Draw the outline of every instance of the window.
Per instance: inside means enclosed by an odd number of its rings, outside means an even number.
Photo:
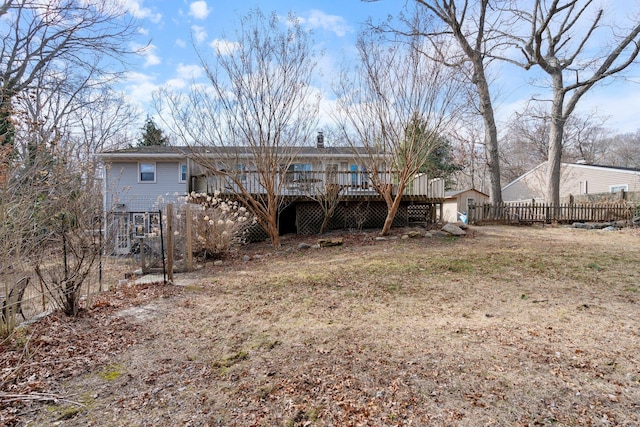
[[[183,162],[179,164],[179,182],[186,182],[187,178],[187,164],[184,162]]]
[[[291,181],[298,182],[308,180],[311,176],[311,164],[307,163],[293,163],[289,166],[287,176],[287,181]]]
[[[468,210],[469,206],[473,206],[476,204],[475,198],[467,198],[467,208]]]
[[[146,213],[133,213],[132,216],[133,216],[134,236],[137,237],[144,237],[147,231],[146,222]]]
[[[156,163],[139,163],[139,182],[155,182],[156,178],[155,179]]]
[[[621,191],[627,192],[628,190],[628,184],[621,184],[617,185],[614,185],[610,186],[610,192],[612,193],[623,192]]]

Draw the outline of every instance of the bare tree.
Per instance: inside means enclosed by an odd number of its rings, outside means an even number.
[[[33,87],[35,82],[46,73],[51,81],[57,76],[66,76],[67,72],[87,76],[113,76],[110,61],[122,61],[131,52],[128,42],[136,35],[136,23],[116,1],[88,2],[77,0],[44,1],[40,0],[5,0],[0,9],[0,16],[6,23],[0,36],[0,139],[3,144],[12,144],[15,130],[12,119],[14,110],[13,103],[15,97]]]
[[[620,77],[622,72],[634,63],[640,51],[640,21],[635,17],[630,17],[626,28],[616,23],[606,23],[604,9],[597,9],[596,3],[591,0],[582,1],[578,0],[535,0],[531,11],[515,10],[516,17],[529,24],[529,33],[522,41],[522,49],[527,61],[526,67],[537,66],[550,77],[553,96],[551,100],[547,178],[547,199],[553,203],[559,204],[560,170],[563,148],[565,125],[577,106],[578,102],[592,87],[606,79]],[[601,43],[601,48],[595,52],[591,46],[597,41]],[[594,8],[594,14],[588,16]]]
[[[454,163],[461,166],[454,173],[452,179],[455,183],[455,188],[461,189],[466,188],[471,188],[479,190],[483,192],[487,192],[486,183],[488,172],[488,168],[486,158],[487,154],[482,140],[483,132],[483,125],[476,120],[472,120],[464,119],[464,126],[460,127],[455,134],[453,139],[455,146],[453,151],[454,155]]]
[[[487,70],[491,61],[502,54],[503,50],[510,42],[508,34],[511,22],[494,3],[507,3],[499,0],[492,2],[488,0],[473,1],[465,0],[414,0],[418,7],[417,12],[402,20],[409,29],[390,28],[395,32],[399,32],[406,35],[425,36],[432,48],[428,52],[431,58],[466,73],[468,81],[474,85],[477,95],[477,102],[472,102],[483,119],[486,160],[490,178],[490,196],[492,201],[498,203],[502,202],[498,135],[489,78]],[[450,50],[451,40],[459,47],[458,53]],[[447,50],[442,50],[439,46],[447,46]]]
[[[605,160],[606,164],[630,168],[640,168],[640,129],[634,133],[628,133],[615,135],[606,139],[607,151],[605,155]]]
[[[515,114],[507,125],[507,131],[503,137],[502,144],[501,157],[504,178],[509,182],[523,174],[546,160],[549,152],[551,115],[542,103],[530,103],[525,111]],[[564,139],[562,157],[562,162],[572,162],[583,161],[587,163],[597,163],[604,159],[609,147],[605,140],[604,118],[593,113],[587,114],[574,114],[565,122]]]
[[[234,192],[247,207],[268,234],[274,246],[279,246],[278,217],[283,204],[286,182],[284,175],[302,145],[308,144],[315,128],[319,102],[311,86],[315,64],[308,33],[303,30],[298,20],[292,14],[284,21],[275,14],[267,17],[257,8],[242,18],[234,41],[221,42],[217,48],[212,62],[208,61],[203,53],[199,55],[207,77],[207,85],[193,85],[190,94],[172,93],[166,90],[157,98],[159,113],[166,107],[171,112],[168,125],[191,150],[191,157],[211,175],[217,178],[217,189]]]
[[[66,315],[74,316],[78,314],[82,286],[94,267],[101,250],[99,235],[95,231],[100,229],[100,199],[95,197],[91,190],[95,187],[95,179],[88,182],[85,177],[89,174],[83,174],[76,167],[69,171],[64,162],[56,165],[52,178],[47,184],[50,203],[43,207],[38,226],[42,234],[40,249],[31,259],[36,273],[56,305],[62,308]]]
[[[388,210],[381,234],[388,234],[405,189],[414,177],[428,161],[458,117],[461,85],[453,69],[432,60],[421,52],[422,38],[414,37],[393,43],[387,43],[370,33],[363,33],[358,42],[359,63],[352,74],[345,71],[336,90],[338,97],[337,119],[341,125],[344,136],[354,148],[364,146],[366,155],[360,155],[360,159],[365,165],[374,188],[385,200]]]

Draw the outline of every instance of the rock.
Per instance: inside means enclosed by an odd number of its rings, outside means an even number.
[[[321,246],[319,244],[315,244],[311,246],[311,249],[320,249]]]
[[[573,228],[585,229],[587,228],[585,223],[575,222],[572,224]]]
[[[450,236],[450,234],[446,232],[439,230],[438,230],[432,233],[433,238],[434,237],[445,237]]]
[[[447,223],[441,230],[445,232],[455,236],[462,236],[466,235],[466,232],[456,225],[451,223]]]
[[[213,265],[215,266],[219,266],[223,265],[223,261],[221,260],[218,260],[214,261]]]
[[[263,258],[263,255],[257,254],[253,256],[254,261],[255,260],[259,260]]]
[[[242,257],[242,261],[245,262],[249,262],[251,258],[247,255],[245,255]]]
[[[424,234],[422,232],[413,230],[415,231],[410,231],[406,233],[406,236],[409,238],[420,238],[424,237]]]
[[[374,241],[386,241],[387,239],[386,237],[380,236],[376,236],[374,239]]]
[[[601,229],[605,227],[606,225],[602,223],[587,223],[586,226],[586,228],[592,230]]]
[[[339,246],[343,245],[343,238],[336,238],[332,239],[322,239],[318,240],[318,244],[322,247]]]
[[[403,240],[407,240],[409,239],[409,235],[407,234],[405,234],[401,236],[402,241]]]
[[[307,243],[303,242],[301,243],[299,243],[297,247],[299,251],[300,250],[306,250],[311,248],[311,245]]]
[[[609,231],[617,231],[617,228],[614,226],[611,225],[606,227],[602,230]]]
[[[463,230],[467,230],[468,228],[468,224],[463,222],[462,222],[459,221],[454,224],[459,227],[459,228]]]

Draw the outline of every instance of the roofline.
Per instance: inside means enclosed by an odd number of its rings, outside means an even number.
[[[522,180],[527,176],[531,174],[535,171],[548,163],[548,161],[544,161],[538,165],[527,172],[521,175],[503,187],[502,186],[501,192],[505,190],[516,183]]]
[[[95,153],[94,157],[103,161],[131,160],[136,159],[180,160],[190,158],[197,160],[198,157],[209,157],[227,160],[231,158],[244,159],[250,159],[254,158],[254,152],[242,150],[231,150],[227,152],[216,152],[218,147],[204,148],[192,153],[186,150],[178,150],[159,153],[155,152],[133,151],[130,150]],[[347,152],[335,151],[331,148],[341,149],[345,147],[326,147],[322,148],[310,147],[300,147],[301,149],[293,153],[293,158],[305,159],[303,158],[320,159],[353,160],[361,157],[366,154],[357,148],[349,148],[354,151]],[[315,151],[309,152],[305,151],[305,149],[310,149]],[[385,157],[385,154],[379,154],[380,157]]]
[[[634,168],[625,168],[621,167],[611,166],[592,164],[570,163],[562,163],[563,166],[571,166],[592,169],[605,169],[612,170],[625,173],[634,173],[636,174],[640,173],[640,169]]]
[[[102,160],[119,160],[117,159],[127,160],[133,158],[155,159],[178,160],[186,159],[188,157],[183,153],[145,153],[125,152],[120,153],[98,153],[94,154],[95,158]]]

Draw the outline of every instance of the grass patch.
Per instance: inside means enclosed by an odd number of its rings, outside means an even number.
[[[114,381],[121,377],[125,370],[123,366],[118,364],[110,364],[103,369],[98,375],[100,378],[106,381]]]
[[[228,356],[213,362],[212,365],[215,368],[229,368],[238,363],[247,359],[249,354],[245,351],[239,351]]]

